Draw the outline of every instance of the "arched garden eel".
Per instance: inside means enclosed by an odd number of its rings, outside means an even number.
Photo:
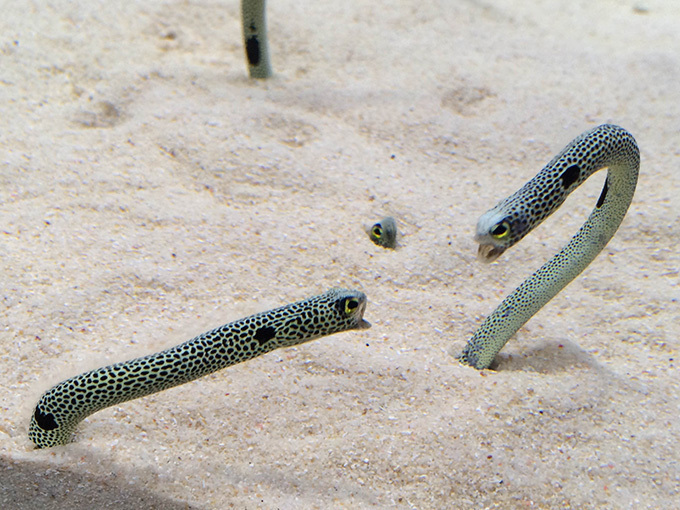
[[[480,217],[475,238],[479,245],[479,257],[486,262],[491,262],[524,237],[562,204],[568,195],[596,171],[606,167],[608,171],[603,189],[595,207],[587,220],[567,245],[509,295],[484,322],[465,347],[460,357],[461,362],[479,369],[488,368],[507,341],[539,310],[587,267],[606,245],[618,229],[632,200],[637,183],[640,160],[639,149],[633,136],[621,127],[605,124],[584,133],[571,142],[544,168],[519,190]]]

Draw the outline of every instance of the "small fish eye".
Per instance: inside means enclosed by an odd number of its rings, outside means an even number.
[[[510,232],[510,226],[507,221],[503,221],[495,226],[491,231],[491,236],[497,239],[502,239],[508,236]]]
[[[346,314],[350,314],[355,310],[356,310],[359,305],[359,301],[357,299],[353,298],[349,298],[345,300],[345,312]]]
[[[378,238],[378,239],[382,237],[382,227],[378,224],[376,224],[372,229],[372,233],[374,237]]]

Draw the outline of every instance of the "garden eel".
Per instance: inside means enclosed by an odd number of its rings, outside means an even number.
[[[387,248],[394,249],[396,248],[397,234],[397,229],[396,222],[393,217],[387,217],[378,222],[373,225],[368,232],[369,237],[374,244]]]
[[[265,13],[265,0],[242,0],[241,4],[242,24],[244,43],[250,78],[266,79],[270,77],[272,73],[269,54]]]
[[[596,171],[606,167],[608,171],[603,189],[594,209],[587,220],[566,246],[509,295],[483,323],[468,343],[460,357],[461,362],[479,369],[488,368],[509,338],[539,310],[587,267],[614,235],[623,219],[632,200],[637,181],[640,161],[639,149],[632,135],[620,127],[605,124],[584,133],[570,143],[532,179],[516,192],[480,217],[475,238],[480,245],[478,253],[481,260],[491,262],[524,237],[562,204],[568,195]]]
[[[202,334],[184,343],[151,355],[89,371],[61,382],[42,395],[35,409],[27,435],[39,449],[70,443],[77,424],[86,417],[101,409],[180,385],[235,364],[248,360],[275,349],[304,343],[316,338],[348,330],[369,328],[371,324],[363,319],[367,298],[362,292],[335,288],[320,295],[232,322]]]

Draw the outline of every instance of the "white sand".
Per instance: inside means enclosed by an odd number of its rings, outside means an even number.
[[[0,312],[0,508],[172,508],[680,508],[679,331],[680,4],[674,0],[483,1],[272,1],[268,13],[275,79],[264,83],[246,79],[237,0],[226,2],[2,1],[0,21],[0,246],[3,306]],[[479,372],[459,365],[453,357],[499,300],[563,245],[584,220],[598,197],[604,174],[592,178],[543,226],[490,267],[476,261],[472,236],[478,216],[531,177],[574,136],[604,121],[620,124],[635,134],[642,151],[642,170],[634,204],[615,238],[588,270],[525,326],[501,353],[498,371]],[[338,284],[367,292],[370,330],[342,334],[267,355],[184,386],[96,413],[80,425],[75,443],[44,451],[33,451],[25,433],[37,398],[54,383],[91,368],[160,350],[224,322],[319,293]],[[398,218],[402,248],[393,252],[371,245],[362,229],[388,213]]]

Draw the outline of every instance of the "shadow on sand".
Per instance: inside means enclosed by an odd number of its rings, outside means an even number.
[[[192,510],[200,508],[187,503],[164,497],[141,488],[127,486],[128,477],[115,475],[103,477],[65,469],[38,462],[26,462],[16,461],[0,456],[0,508],[7,510],[14,510],[43,508],[53,510],[130,509],[146,510],[151,509],[180,510]]]

